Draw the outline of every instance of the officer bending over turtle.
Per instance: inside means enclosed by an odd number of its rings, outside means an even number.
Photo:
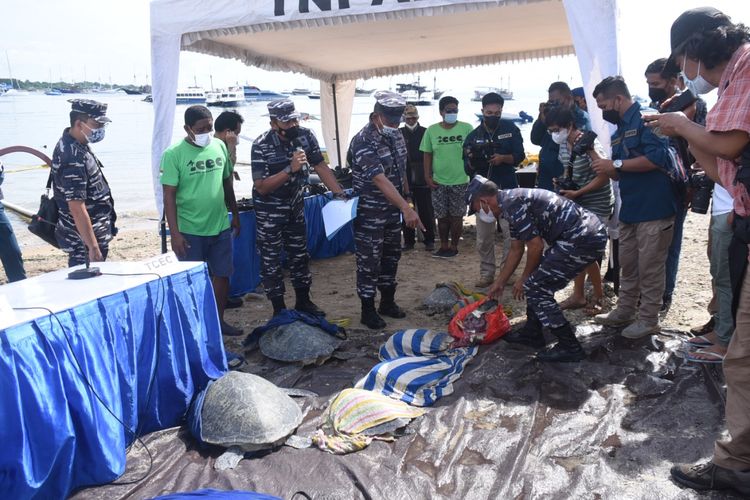
[[[520,301],[525,295],[527,302],[527,322],[522,328],[505,336],[504,340],[528,345],[541,350],[537,355],[539,361],[571,362],[582,360],[587,356],[574,334],[574,329],[564,316],[554,297],[555,292],[562,289],[585,268],[603,255],[607,241],[606,228],[595,215],[574,202],[543,189],[513,189],[499,191],[497,185],[481,176],[474,176],[467,190],[466,198],[470,213],[481,212],[484,217],[501,217],[508,221],[512,240],[510,251],[500,273],[488,292],[488,296],[500,299],[506,286],[519,264],[526,248],[528,252],[523,272],[513,286],[513,296]],[[556,345],[547,350],[542,327],[548,327],[559,341]],[[550,247],[544,252],[545,241]]]

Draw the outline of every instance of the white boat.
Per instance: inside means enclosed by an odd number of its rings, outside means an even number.
[[[482,99],[487,93],[494,92],[500,95],[505,100],[513,100],[513,92],[507,89],[503,89],[495,87],[476,87],[474,90],[474,96],[471,101],[481,101]]]
[[[181,89],[177,91],[176,98],[176,104],[206,104],[206,93],[204,89],[199,87],[190,87],[186,89]]]
[[[320,92],[315,91],[317,92],[311,92],[306,96],[310,99],[317,100],[321,99]]]
[[[244,105],[246,103],[243,89],[234,87],[227,90],[221,90],[214,92],[210,92],[206,93],[206,104],[210,106],[235,107]]]

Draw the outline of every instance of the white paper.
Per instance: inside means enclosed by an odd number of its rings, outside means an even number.
[[[329,202],[322,208],[322,212],[327,239],[331,240],[341,228],[356,217],[357,206],[358,202],[358,196],[348,200],[333,200]]]

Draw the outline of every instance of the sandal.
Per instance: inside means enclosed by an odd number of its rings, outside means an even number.
[[[688,346],[692,348],[699,348],[708,347],[714,345],[714,343],[707,339],[706,335],[701,335],[692,338],[686,341],[685,341]]]
[[[685,356],[686,360],[691,362],[707,364],[722,364],[725,356],[719,353],[702,349],[690,353]],[[708,356],[708,358],[699,358],[694,356],[697,354]]]
[[[603,299],[599,299],[593,300],[588,302],[584,309],[584,313],[588,316],[595,316],[603,312]]]
[[[712,332],[715,326],[715,320],[712,316],[709,321],[703,325],[696,327],[690,328],[690,332],[695,335],[704,335]]]

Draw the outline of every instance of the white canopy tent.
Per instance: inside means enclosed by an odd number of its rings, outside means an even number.
[[[237,59],[246,64],[270,70],[299,72],[321,81],[321,109],[324,140],[332,165],[337,165],[346,148],[354,93],[354,79],[573,54],[577,54],[585,88],[592,108],[591,90],[603,77],[617,73],[619,68],[617,0],[213,0],[151,0],[152,92],[155,111],[152,147],[152,162],[157,205],[161,208],[161,189],[158,179],[160,156],[171,143],[179,67],[179,52],[184,50]],[[606,130],[596,112],[592,117],[596,129]]]

